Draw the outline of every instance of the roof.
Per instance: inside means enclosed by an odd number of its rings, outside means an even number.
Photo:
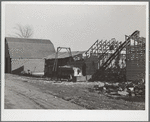
[[[47,56],[51,54],[55,53],[55,51],[54,46],[50,40],[40,39],[32,39],[18,38],[7,37],[5,38],[5,42],[8,46],[8,49],[10,57],[11,58],[21,58],[26,59],[24,58],[33,59],[39,59]]]
[[[70,57],[69,53],[67,52],[59,52],[58,55],[58,59],[60,59]],[[71,52],[73,57],[84,53],[86,51],[73,51]],[[45,58],[46,59],[55,59],[55,57],[56,53],[54,53],[50,55]]]

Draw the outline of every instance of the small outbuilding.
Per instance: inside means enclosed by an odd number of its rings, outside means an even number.
[[[68,52],[60,52],[58,53],[57,62],[57,67],[61,66],[70,65],[70,62],[73,62],[75,60],[81,60],[82,58],[82,54],[86,51],[72,51],[72,56],[70,56]],[[56,59],[55,60],[56,56],[56,53],[50,55],[46,57],[45,58],[45,68],[44,75],[50,77],[48,76],[52,76],[53,66],[54,68],[54,63]]]
[[[40,39],[32,39],[18,38],[6,37],[5,40],[5,73],[11,73],[18,74],[22,72],[22,71],[34,73],[44,73],[44,64],[45,60],[43,58],[54,53],[55,53],[54,45],[53,44],[50,40]]]
[[[92,56],[89,58],[87,60],[85,56],[84,58],[84,55],[85,51],[72,51],[72,55],[71,56],[67,53],[69,52],[59,52],[58,54],[57,63],[57,67],[68,66],[74,67],[80,69],[80,72],[81,70],[83,76],[88,76],[86,75],[91,76],[98,68],[98,61],[97,63],[98,57],[96,56]],[[49,56],[45,58],[45,68],[44,75],[48,77],[53,77],[53,71],[55,59],[56,53],[55,53],[51,55],[49,55]]]

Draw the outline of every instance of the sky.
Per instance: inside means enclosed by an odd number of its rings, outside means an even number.
[[[36,4],[36,1],[35,4],[5,4],[5,37],[9,37],[17,31],[13,28],[18,24],[23,26],[27,25],[31,26],[34,32],[31,38],[40,39],[49,39],[53,43],[55,48],[60,47],[70,47],[72,51],[84,51],[88,49],[96,40],[110,40],[114,38],[119,41],[125,41],[125,35],[130,35],[136,30],[140,30],[140,36],[146,37],[146,6],[144,5],[86,5],[79,5],[71,4],[73,5],[63,4]]]

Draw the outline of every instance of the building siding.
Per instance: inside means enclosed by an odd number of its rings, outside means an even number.
[[[39,73],[44,72],[44,57],[45,57],[51,54],[55,53],[55,50],[53,45],[51,41],[50,40],[36,39],[28,39],[14,38],[6,37],[5,40],[5,73],[13,73],[18,74],[22,72],[23,71],[27,72],[29,71],[33,73]]]
[[[12,65],[11,69],[11,73],[13,73],[17,74],[21,73],[21,71],[29,72],[28,71],[28,70],[33,73],[38,72],[44,72],[44,60],[42,59],[11,59],[11,67]]]

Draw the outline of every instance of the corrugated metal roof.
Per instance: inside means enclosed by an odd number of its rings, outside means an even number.
[[[64,58],[70,57],[69,53],[67,52],[60,52],[59,51],[58,56],[59,59]],[[82,54],[86,51],[73,51],[71,52],[73,57],[78,55],[81,54]],[[55,59],[55,57],[56,53],[54,53],[50,55],[46,57],[44,58],[46,59]]]
[[[55,53],[55,51],[54,46],[50,40],[36,39],[32,39],[16,38],[6,37],[5,42],[7,45],[8,43],[8,49],[10,57],[11,58],[18,59],[16,58],[20,58],[27,59],[25,58],[32,59],[36,59],[34,58],[39,59],[45,57],[51,54]]]

